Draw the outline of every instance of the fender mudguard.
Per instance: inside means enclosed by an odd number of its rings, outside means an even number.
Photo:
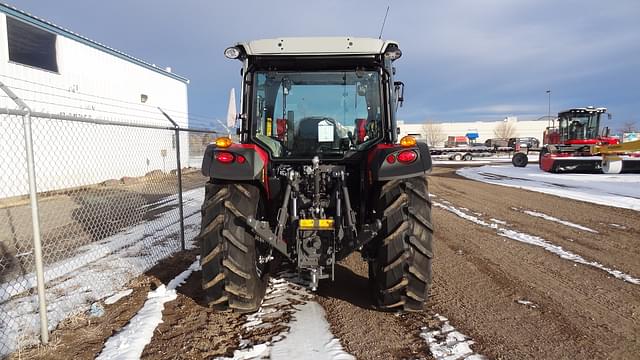
[[[215,144],[211,144],[207,146],[203,159],[201,171],[204,176],[214,179],[225,180],[245,181],[256,180],[263,181],[265,174],[265,167],[268,162],[268,155],[264,150],[253,144],[233,144],[227,148],[217,148]],[[216,152],[226,152],[234,155],[234,161],[227,163],[218,162],[215,158]],[[238,156],[244,157],[245,162],[237,162]]]
[[[418,142],[415,147],[401,147],[398,145],[391,145],[381,144],[374,148],[369,157],[370,180],[372,183],[376,181],[385,181],[402,178],[408,178],[418,176],[423,176],[430,172],[432,167],[432,162],[429,148],[427,144]],[[407,150],[414,151],[417,155],[416,159],[412,162],[407,164],[396,161],[391,163],[385,160],[392,154],[396,158],[399,153]]]

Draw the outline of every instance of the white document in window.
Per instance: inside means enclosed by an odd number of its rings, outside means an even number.
[[[333,142],[334,140],[334,126],[329,122],[325,120],[318,122],[318,142]]]

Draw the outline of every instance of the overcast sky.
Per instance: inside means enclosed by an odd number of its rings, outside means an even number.
[[[90,38],[160,66],[171,66],[174,72],[190,79],[189,92],[190,114],[225,119],[230,87],[239,87],[239,62],[224,58],[222,50],[238,41],[270,37],[340,35],[377,37],[387,5],[391,6],[383,38],[398,40],[404,56],[396,62],[398,78],[406,83],[405,105],[398,116],[409,122],[479,120],[496,120],[512,114],[529,120],[547,115],[547,89],[551,89],[551,114],[568,107],[607,106],[613,115],[612,127],[619,127],[623,122],[634,121],[640,126],[640,113],[637,109],[640,97],[640,0],[558,0],[376,1],[323,0],[319,1],[108,1],[76,0],[70,1],[6,0],[12,5]]]

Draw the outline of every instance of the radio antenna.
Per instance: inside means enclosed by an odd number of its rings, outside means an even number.
[[[383,22],[381,28],[379,36],[379,39],[383,38],[382,37],[383,32],[384,28],[387,18],[389,11],[390,6],[388,5],[386,10]]]

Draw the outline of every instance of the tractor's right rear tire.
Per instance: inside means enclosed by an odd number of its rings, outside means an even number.
[[[248,215],[259,219],[261,196],[260,191],[256,186],[249,184],[224,184],[206,183],[205,199],[202,209],[201,231],[199,236],[200,244],[202,272],[202,287],[209,305],[218,310],[231,309],[238,312],[251,312],[258,309],[264,296],[268,274],[265,267],[258,263],[259,248],[254,236],[250,231],[246,222]]]
[[[393,311],[421,311],[428,298],[432,277],[432,264],[433,252],[432,241],[433,229],[431,221],[431,204],[428,191],[427,181],[423,176],[405,179],[393,180],[381,185],[376,195],[376,212],[383,225],[375,241],[374,258],[369,261],[369,277],[374,303],[378,308]]]

